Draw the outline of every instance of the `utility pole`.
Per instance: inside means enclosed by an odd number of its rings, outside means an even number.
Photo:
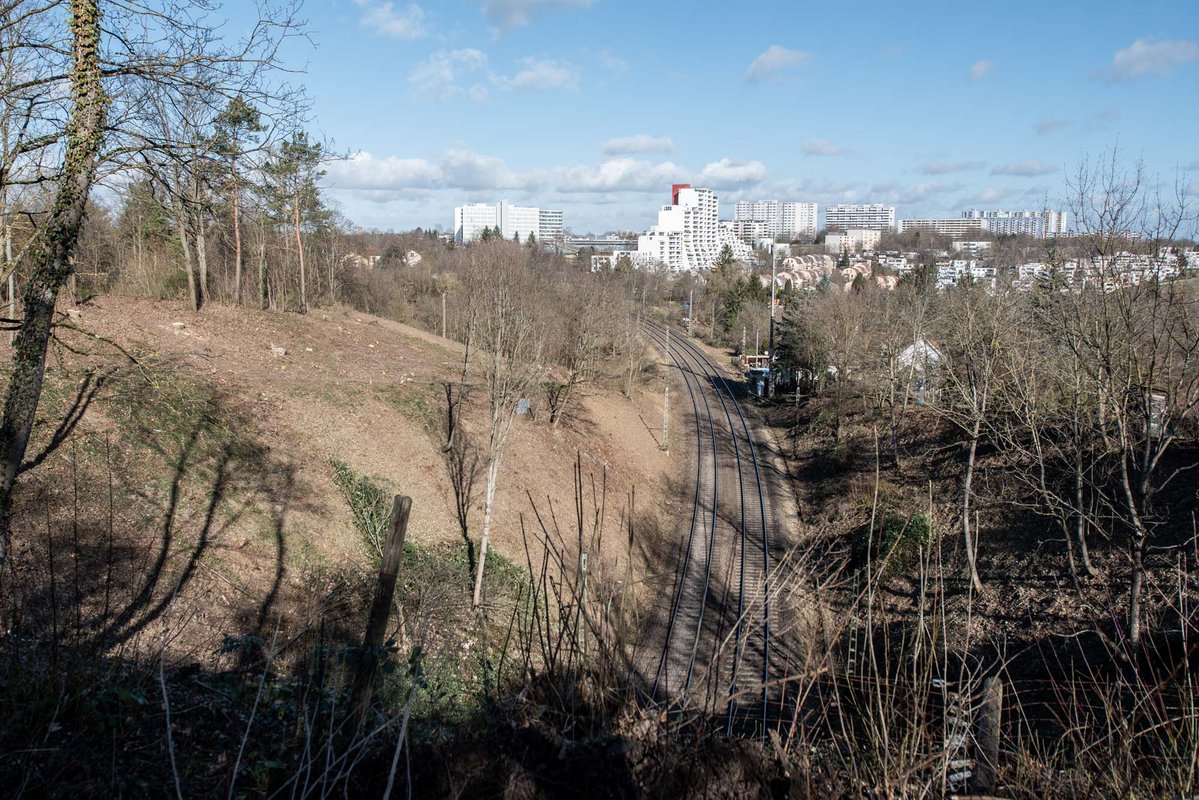
[[[774,385],[774,378],[773,365],[775,358],[775,342],[774,338],[775,322],[775,310],[777,275],[777,247],[772,255],[772,275],[770,305],[769,342],[768,358],[767,393],[767,397],[773,397]]]
[[[694,314],[695,313],[694,304],[694,289],[692,288],[689,295],[688,321],[687,328],[688,337],[692,335]]]
[[[443,291],[441,295],[442,316],[441,331],[441,335],[443,339],[446,338],[446,321],[447,317],[446,312],[446,292]]]
[[[744,353],[746,352],[747,336],[747,326],[743,326],[743,333],[741,347],[741,352]]]
[[[661,449],[665,452],[669,451],[668,437],[669,435],[669,381],[668,374],[664,372],[664,394],[663,413],[662,438]],[[666,355],[667,363],[669,363],[671,355],[670,332],[670,328],[666,327]]]
[[[667,382],[664,387],[663,421],[662,426],[662,442],[661,449],[665,452],[669,453],[669,385]]]

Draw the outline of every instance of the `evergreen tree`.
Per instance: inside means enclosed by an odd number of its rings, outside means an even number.
[[[242,300],[242,258],[240,210],[241,180],[238,172],[239,160],[255,142],[255,135],[265,130],[258,110],[239,95],[231,100],[215,120],[214,151],[225,163],[228,171],[234,247],[234,302],[240,304]]]
[[[277,223],[289,224],[293,229],[297,251],[299,280],[299,296],[298,309],[301,314],[307,313],[308,308],[304,245],[302,233],[305,223],[316,224],[322,210],[317,182],[325,172],[319,167],[325,152],[321,144],[310,140],[306,131],[297,131],[291,138],[280,143],[264,170],[270,181],[269,193]]]

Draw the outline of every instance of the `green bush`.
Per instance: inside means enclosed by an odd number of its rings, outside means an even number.
[[[360,475],[344,462],[334,460],[330,462],[333,471],[333,479],[350,506],[355,527],[362,536],[374,563],[381,561],[390,518],[391,504],[391,495],[373,479]]]
[[[868,523],[861,528],[855,544],[855,561],[863,567],[868,563],[877,570],[889,572],[908,571],[915,567],[921,550],[932,545],[936,539],[936,532],[932,522],[926,514],[918,512],[906,515],[891,510],[877,516],[872,526]]]

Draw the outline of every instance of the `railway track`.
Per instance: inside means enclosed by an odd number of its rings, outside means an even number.
[[[771,701],[770,512],[769,493],[750,426],[737,398],[739,383],[730,381],[702,350],[686,338],[658,323],[644,322],[645,332],[680,376],[695,424],[694,448],[695,488],[690,519],[680,526],[680,560],[663,649],[654,681],[655,694],[678,710],[699,710],[707,715],[725,719],[730,732],[762,731],[769,716]]]

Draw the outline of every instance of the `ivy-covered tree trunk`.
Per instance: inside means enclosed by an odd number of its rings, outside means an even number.
[[[46,356],[58,295],[72,273],[71,257],[82,229],[87,198],[94,181],[109,100],[103,91],[100,59],[101,15],[99,0],[69,0],[70,30],[73,42],[73,60],[70,77],[71,109],[66,128],[62,171],[57,180],[50,214],[28,254],[30,275],[23,294],[24,318],[14,344],[12,375],[6,393],[0,431],[0,566],[7,558],[13,488],[27,448],[43,385]]]

